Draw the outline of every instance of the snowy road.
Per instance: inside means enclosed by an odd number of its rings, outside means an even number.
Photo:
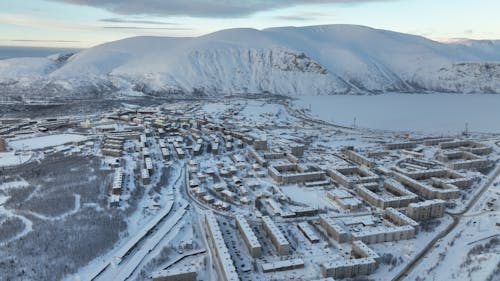
[[[112,265],[105,271],[94,280],[127,280],[133,273],[148,253],[152,251],[159,243],[165,235],[170,232],[179,221],[184,216],[187,211],[188,203],[183,203],[172,215],[168,217],[164,223],[154,232],[149,235],[136,252],[130,254],[123,260],[117,264]]]

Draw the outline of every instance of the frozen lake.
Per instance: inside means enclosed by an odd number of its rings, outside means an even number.
[[[318,117],[326,121],[332,121],[342,125],[353,126],[355,117],[357,127],[401,131],[414,131],[430,133],[454,133],[463,131],[467,122],[470,131],[500,133],[500,95],[487,95],[481,94],[473,95],[451,94],[385,94],[381,95],[361,96],[308,96],[299,98],[296,102],[300,107],[311,108],[313,116]]]

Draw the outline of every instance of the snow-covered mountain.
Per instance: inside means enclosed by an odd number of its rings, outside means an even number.
[[[477,41],[464,39],[441,43],[417,36],[353,25],[327,25],[322,26],[272,28],[263,30],[245,29],[229,29],[198,37],[186,38],[156,37],[136,37],[103,44],[80,52],[71,56],[56,55],[45,58],[21,58],[0,60],[0,91],[5,95],[21,95],[31,97],[75,96],[87,97],[112,93],[162,95],[206,95],[264,93],[288,95],[379,93],[384,92],[417,92],[428,91],[462,93],[500,93],[500,41]]]

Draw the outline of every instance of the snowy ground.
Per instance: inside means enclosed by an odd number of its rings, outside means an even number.
[[[298,105],[311,110],[311,114],[327,121],[331,121],[349,126],[356,124],[356,126],[366,128],[403,131],[419,131],[437,134],[457,133],[463,131],[467,122],[470,131],[479,132],[500,132],[500,123],[496,120],[500,120],[500,95],[461,95],[439,94],[382,94],[384,95],[364,96],[334,95],[330,96],[305,96],[294,102]]]
[[[500,221],[500,206],[498,202],[500,199],[500,175],[495,180],[491,188],[488,189],[471,209],[463,215],[458,225],[444,238],[437,243],[435,247],[409,275],[405,280],[468,280],[472,281],[477,280],[483,280],[496,281],[500,280],[500,229],[495,224]]]
[[[15,152],[4,152],[0,153],[0,167],[11,166],[19,165],[26,162],[30,160],[32,153],[27,153],[17,154],[17,156]]]
[[[121,164],[125,175],[121,206],[116,209],[107,207],[107,190],[92,191],[103,200],[89,200],[78,190],[72,191],[65,196],[67,204],[63,211],[53,214],[26,210],[21,214],[31,220],[22,221],[24,228],[15,233],[14,239],[35,234],[38,221],[55,224],[58,220],[65,221],[64,226],[84,211],[104,215],[108,212],[116,212],[123,221],[119,238],[113,239],[96,255],[88,258],[86,263],[68,272],[64,280],[84,280],[104,270],[98,280],[147,280],[151,273],[163,267],[180,267],[189,260],[199,268],[199,280],[219,280],[214,276],[213,261],[203,237],[204,224],[197,221],[203,220],[204,210],[211,205],[192,200],[184,188],[185,168],[191,158],[198,166],[198,172],[202,174],[220,163],[225,169],[234,165],[231,155],[246,156],[245,147],[225,150],[224,145],[227,141],[222,134],[211,132],[203,135],[205,144],[215,138],[221,143],[219,154],[204,153],[199,156],[180,160],[174,155],[170,161],[163,161],[157,140],[153,137],[146,137],[154,167],[150,184],[142,185],[136,173],[142,164],[142,155],[136,148],[138,141],[127,141]],[[293,143],[305,144],[307,148],[302,162],[320,165],[323,169],[349,164],[338,150],[345,146],[353,146],[357,149],[380,147],[384,142],[402,140],[402,133],[379,130],[345,128],[315,120],[289,108],[286,101],[232,99],[215,102],[170,103],[161,107],[171,112],[182,112],[190,118],[203,118],[244,133],[255,138],[266,137],[272,149],[286,148]],[[468,260],[467,255],[476,245],[489,243],[499,228],[494,226],[498,216],[498,208],[493,212],[483,210],[489,199],[484,199],[479,207],[468,213],[453,232],[437,244],[437,248],[424,260],[408,280],[425,277],[437,280],[453,279],[464,280],[484,280],[499,262],[497,245],[490,245],[489,252],[473,253]],[[292,279],[301,276],[309,280],[320,276],[319,262],[326,258],[349,257],[350,246],[333,243],[326,248],[328,240],[317,226],[312,228],[321,236],[322,243],[311,245],[297,228],[295,221],[276,221],[293,245],[292,257],[304,258],[307,268],[273,274],[241,273],[242,280]],[[248,190],[248,197],[253,198],[264,192],[275,194],[285,211],[291,206],[305,205],[325,209],[341,209],[333,201],[327,198],[323,187],[307,187],[300,185],[285,185],[273,188],[274,182],[265,174],[261,177],[248,165],[235,173],[244,183],[257,182],[259,186]],[[381,281],[394,277],[441,231],[454,222],[450,214],[439,220],[440,224],[418,234],[415,239],[370,245],[379,255],[394,254],[389,263],[383,263],[374,274],[365,278]],[[267,212],[252,205],[242,205],[236,201],[228,212],[218,212],[224,234],[238,268],[251,265],[231,219],[222,216],[237,213],[253,218]],[[31,136],[11,141],[10,147],[18,150],[39,149],[55,146],[66,153],[81,154],[64,144],[84,140],[85,136],[61,130],[57,135]],[[83,149],[82,162],[90,155],[98,155],[102,162],[96,167],[110,173],[109,166],[117,163],[113,157],[100,157],[98,140],[92,149]],[[330,113],[335,112],[335,106],[330,101],[341,97],[313,97],[318,99],[318,108],[325,111],[312,111],[328,122]],[[199,185],[218,199],[225,199],[209,189],[216,181],[210,177]],[[256,230],[259,240],[273,249],[258,223],[251,221]],[[0,189],[27,188],[21,179],[2,185]],[[59,185],[67,190],[66,185],[51,183],[60,176],[42,174],[44,185]],[[257,267],[266,260],[278,259],[272,250],[265,250],[264,258],[257,261]],[[34,152],[35,157],[27,158],[28,164],[37,167],[35,160],[40,155],[54,153],[51,149],[43,152]],[[12,152],[0,154],[0,162],[17,164],[1,159],[18,158]],[[207,253],[201,252],[178,263],[177,258],[206,249]],[[433,158],[436,150],[424,148],[425,158]],[[194,240],[194,250],[180,245],[187,240]],[[197,136],[182,145],[187,152]],[[380,163],[393,163],[394,159],[387,155]],[[374,109],[365,113],[374,115],[374,122],[380,115]],[[405,121],[395,121],[389,126],[393,129]],[[351,114],[345,109],[352,105],[339,105],[345,114]],[[455,275],[446,271],[448,261],[452,267]],[[239,192],[228,177],[231,191]],[[490,197],[500,192],[492,189],[488,193]],[[364,119],[360,118],[357,125],[365,127]],[[398,97],[403,95],[383,95],[381,100],[394,96]],[[345,125],[352,125],[351,117],[347,117]],[[416,99],[433,99],[433,94]],[[116,258],[125,252],[129,253],[121,260]],[[468,275],[477,265],[482,268]],[[15,217],[14,211],[2,215]],[[498,140],[489,139],[489,144],[494,145]],[[411,137],[428,135],[411,133]],[[445,254],[443,262],[440,254],[448,252],[453,254]],[[76,174],[78,166],[69,170]],[[453,243],[445,239],[453,239],[460,233]],[[430,117],[418,122],[432,121]],[[339,210],[341,214],[348,215],[347,211]],[[217,176],[217,182],[225,180]],[[367,96],[367,100],[378,98]],[[345,97],[354,100],[358,97]],[[172,150],[172,144],[166,144]],[[360,212],[369,210],[365,207]]]
[[[14,140],[8,143],[10,147],[16,150],[33,150],[56,146],[68,143],[75,142],[83,141],[87,138],[85,136],[74,134],[55,134],[57,135],[52,135],[36,137],[24,138]]]

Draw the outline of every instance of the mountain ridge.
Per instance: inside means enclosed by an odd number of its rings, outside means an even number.
[[[397,92],[496,93],[500,93],[500,41],[463,39],[442,43],[419,36],[355,25],[322,25],[318,26],[269,28],[261,30],[246,28],[227,29],[196,37],[175,37],[139,36],[106,43],[79,52],[71,56],[51,56],[44,58],[21,58],[0,60],[0,91],[6,96],[15,97],[20,92],[31,98],[60,97],[70,96],[130,95],[189,96],[196,95],[213,96],[230,94],[267,93],[291,96],[307,95],[354,94]]]

